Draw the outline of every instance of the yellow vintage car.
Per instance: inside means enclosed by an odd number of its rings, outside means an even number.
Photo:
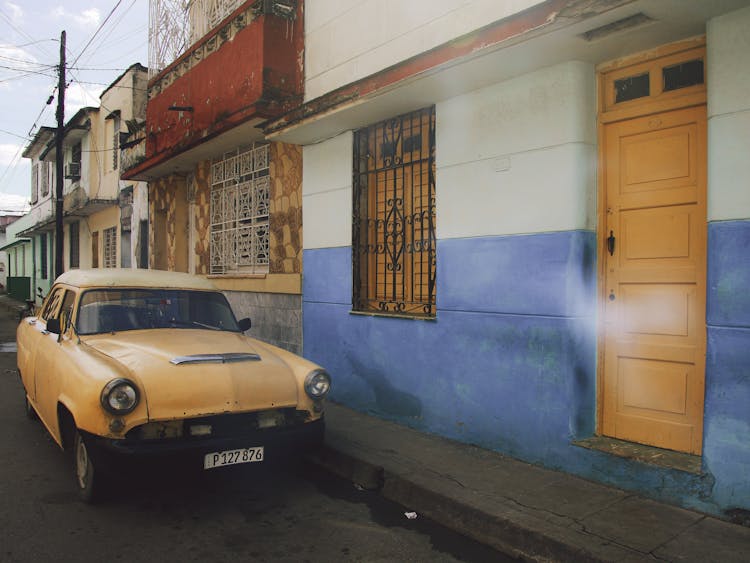
[[[291,453],[302,452],[322,443],[324,431],[323,403],[332,383],[326,370],[291,353],[244,335],[250,327],[250,319],[237,321],[224,295],[207,279],[185,274],[152,270],[103,269],[70,271],[58,277],[37,315],[21,320],[17,330],[18,367],[25,391],[27,415],[38,417],[61,448],[72,452],[75,480],[83,501],[94,502],[106,486],[108,476],[130,461],[179,459],[180,467],[210,470],[245,463],[267,463]]]

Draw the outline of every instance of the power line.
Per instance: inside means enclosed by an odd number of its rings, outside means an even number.
[[[3,133],[22,139],[28,142],[32,141],[31,140],[30,138],[2,129],[0,129],[0,132]]]
[[[91,38],[81,51],[74,61],[69,66],[74,67],[80,58],[91,44],[95,38],[102,29],[112,15],[119,6],[123,0],[118,0],[117,2],[105,19],[99,26]]]
[[[6,21],[10,27],[20,35],[31,41],[31,44],[36,44],[41,42],[30,35],[23,30],[19,28],[13,23],[12,18],[11,19],[0,6],[0,14]],[[44,48],[39,47],[40,51],[45,54],[48,58],[50,55]]]
[[[138,88],[131,86],[114,85],[110,83],[97,82],[87,81],[82,81],[76,79],[75,82],[82,85],[86,84],[87,85],[95,85],[108,87],[120,89],[127,89],[135,91],[146,92],[149,90],[146,88]]]

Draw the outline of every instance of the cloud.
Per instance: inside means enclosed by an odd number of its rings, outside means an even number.
[[[13,24],[17,26],[21,25],[23,22],[23,16],[24,14],[22,8],[16,4],[12,2],[6,1],[4,4],[6,8],[10,13],[10,17]]]
[[[52,14],[55,18],[73,20],[80,28],[95,28],[101,23],[101,14],[98,8],[91,8],[85,9],[80,12],[68,12],[63,6],[59,6],[52,11]]]
[[[99,107],[100,103],[100,95],[103,89],[101,86],[94,86],[82,85],[78,83],[72,83],[66,90],[65,100],[66,110],[66,121],[76,113],[81,107]]]
[[[9,143],[0,144],[0,167],[6,167],[17,162],[21,157],[22,145]]]
[[[26,50],[9,44],[0,43],[0,60],[3,61],[3,66],[11,66],[15,68],[29,69],[36,70],[38,67],[36,58]]]
[[[30,207],[28,199],[28,196],[0,192],[0,216],[5,212],[28,212]]]

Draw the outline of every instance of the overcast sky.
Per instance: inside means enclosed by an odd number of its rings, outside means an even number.
[[[60,34],[65,29],[67,36],[67,80],[65,122],[82,106],[98,106],[100,93],[128,67],[137,62],[147,66],[148,20],[148,0],[0,0],[0,206],[21,197],[28,200],[30,193],[30,175],[29,160],[21,157],[23,149],[40,126],[55,126],[56,97],[50,105],[45,104],[56,89],[60,49]]]

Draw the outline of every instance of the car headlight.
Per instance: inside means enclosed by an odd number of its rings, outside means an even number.
[[[305,381],[304,388],[309,397],[315,400],[323,399],[327,395],[330,390],[331,384],[331,380],[329,374],[323,370],[314,370],[307,375]]]
[[[111,381],[103,388],[101,395],[101,403],[104,409],[109,412],[116,415],[122,415],[127,414],[133,411],[139,402],[139,394],[137,388],[130,380],[119,378]]]

